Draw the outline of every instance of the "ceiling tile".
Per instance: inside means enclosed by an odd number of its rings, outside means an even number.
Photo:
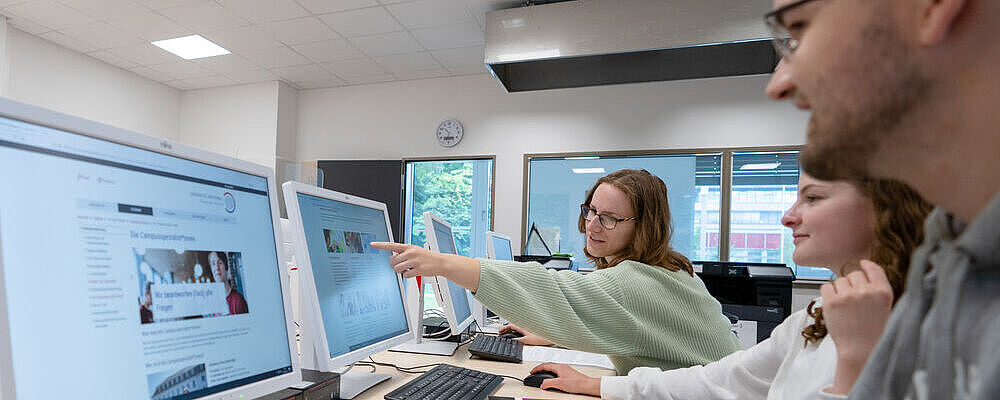
[[[239,53],[268,48],[280,47],[281,43],[271,38],[270,34],[258,27],[252,25],[234,28],[202,34],[208,39],[232,52]]]
[[[324,80],[318,81],[296,82],[294,84],[301,89],[316,89],[323,88],[338,87],[348,85],[344,80],[333,78],[335,79]]]
[[[133,68],[129,69],[129,71],[146,78],[159,82],[167,82],[173,80],[170,76],[161,72],[153,70],[147,67],[140,66],[140,67]]]
[[[126,33],[104,22],[99,22],[72,28],[65,29],[60,32],[86,43],[94,47],[101,49],[137,44],[144,41],[131,33]]]
[[[484,74],[489,72],[484,64],[476,65],[465,66],[459,67],[447,68],[452,74],[459,75],[480,74]]]
[[[415,71],[410,71],[394,73],[395,77],[399,80],[411,80],[444,77],[451,75],[447,70],[440,68],[436,69]]]
[[[28,0],[0,0],[0,8],[6,7],[20,3],[24,3]]]
[[[399,3],[407,2],[408,1],[413,1],[411,0],[378,0],[379,3],[385,5]]]
[[[269,49],[257,50],[251,52],[247,52],[242,55],[251,61],[263,67],[268,69],[281,67],[310,64],[309,60],[287,47],[283,46]]]
[[[75,26],[84,25],[95,21],[95,19],[85,14],[66,6],[51,0],[41,0],[15,5],[4,9],[4,14],[11,15],[27,19],[32,22],[56,30]]]
[[[129,0],[58,0],[63,4],[96,18],[103,20],[125,17],[150,12],[149,8]]]
[[[184,82],[193,86],[198,89],[224,86],[237,84],[234,81],[224,76],[217,75],[217,76],[202,77],[198,78],[185,79]]]
[[[288,81],[296,82],[305,81],[314,81],[329,80],[335,77],[331,73],[315,64],[308,65],[296,66],[291,67],[275,68],[270,71]]]
[[[253,83],[269,81],[276,81],[281,79],[278,76],[266,70],[257,70],[253,71],[247,71],[224,74],[237,83]]]
[[[176,81],[172,81],[162,82],[165,84],[180,90],[187,90],[196,89],[195,86],[184,81],[178,80],[174,80]]]
[[[195,60],[193,62],[207,69],[220,74],[227,74],[239,72],[252,71],[261,69],[260,67],[241,56],[236,54],[228,54],[213,57],[209,57]]]
[[[219,0],[219,3],[234,13],[252,22],[257,23],[286,20],[308,16],[311,14],[292,0]]]
[[[285,21],[274,22],[260,25],[261,28],[268,32],[276,39],[288,45],[300,44],[335,39],[340,39],[339,35],[334,32],[317,18],[311,16],[309,17],[296,19]]]
[[[196,3],[202,2],[205,0],[136,0],[137,2],[150,8],[156,10],[171,8]]]
[[[112,19],[107,22],[113,26],[130,33],[137,35],[148,42],[184,36],[195,33],[194,32],[159,14],[151,12],[131,16],[126,18]]]
[[[395,74],[400,72],[421,70],[438,69],[443,66],[427,52],[421,52],[415,53],[375,57],[375,61],[384,67],[389,71]]]
[[[425,50],[409,33],[404,31],[380,35],[367,36],[350,39],[351,42],[361,51],[370,56],[379,56],[408,53],[412,53]]]
[[[247,25],[247,21],[231,12],[214,2],[210,1],[162,10],[160,12],[169,18],[186,27],[199,32],[206,32],[231,28]]]
[[[325,41],[292,46],[293,49],[315,62],[326,62],[366,57],[365,55],[352,46],[350,43],[342,39]]]
[[[100,50],[94,52],[88,53],[88,55],[103,61],[114,66],[119,67],[125,69],[133,68],[139,66],[135,62],[122,58],[114,54],[107,50]]]
[[[9,25],[22,31],[33,35],[37,35],[44,32],[50,31],[51,29],[30,21],[26,19],[12,16],[8,18]]]
[[[374,83],[389,82],[395,80],[395,77],[391,75],[381,75],[377,76],[371,76],[350,78],[346,78],[345,81],[351,84],[365,84]]]
[[[485,44],[485,35],[478,24],[472,23],[461,24],[427,29],[418,29],[412,30],[413,35],[429,50],[468,47]]]
[[[138,45],[109,49],[109,52],[117,56],[136,63],[140,65],[153,65],[181,60],[181,58],[147,43]]]
[[[52,31],[38,35],[40,37],[61,46],[78,52],[85,53],[97,50],[97,48],[72,37],[56,31]]]
[[[322,15],[319,17],[335,31],[345,37],[352,37],[377,34],[404,30],[383,7],[373,7],[369,8]]]
[[[322,66],[339,77],[345,79],[364,76],[379,76],[388,74],[387,70],[370,59],[365,58],[363,59],[347,60],[321,64]]]
[[[374,0],[297,0],[299,4],[316,14],[321,14],[356,9],[375,6],[379,4]]]
[[[191,61],[184,60],[186,61],[180,61],[149,66],[150,69],[163,73],[169,76],[173,79],[177,79],[184,80],[194,78],[216,75],[215,73],[206,69]]]
[[[385,8],[404,26],[409,29],[425,28],[463,23],[472,23],[476,22],[461,0],[422,0],[390,5]]]
[[[473,66],[483,66],[485,63],[485,51],[483,46],[452,49],[431,51],[431,54],[447,68],[453,68]]]

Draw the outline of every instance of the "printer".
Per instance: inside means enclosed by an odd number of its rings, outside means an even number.
[[[721,303],[723,311],[735,325],[739,322],[733,320],[751,322],[743,325],[752,327],[756,332],[756,343],[768,338],[775,327],[791,314],[792,284],[795,278],[793,271],[784,264],[768,263],[692,261],[695,271],[705,284],[710,294]]]

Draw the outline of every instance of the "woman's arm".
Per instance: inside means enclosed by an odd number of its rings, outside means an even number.
[[[407,278],[418,276],[443,276],[449,280],[474,292],[478,290],[480,275],[480,263],[474,259],[457,255],[437,253],[414,245],[389,242],[373,242],[369,245],[374,248],[393,252],[390,262],[393,268]]]

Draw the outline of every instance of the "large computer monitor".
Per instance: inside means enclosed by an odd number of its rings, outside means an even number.
[[[511,239],[507,236],[497,232],[487,231],[486,233],[487,245],[487,258],[491,259],[509,261],[513,261],[513,255],[511,243]]]
[[[303,321],[307,326],[306,333],[312,335],[319,368],[326,371],[337,371],[359,360],[414,338],[405,307],[404,283],[402,277],[393,270],[390,263],[391,252],[374,249],[369,244],[374,241],[393,242],[387,207],[382,203],[297,182],[286,182],[283,188],[289,219],[292,223],[301,275],[303,306]],[[351,370],[340,378],[340,398],[349,399],[391,376]]]
[[[5,185],[0,201],[0,399],[211,399],[254,398],[301,382],[286,274],[279,263],[278,210],[274,174],[269,168],[0,98],[0,181]]]
[[[452,335],[460,335],[474,320],[472,309],[470,305],[468,290],[441,276],[428,278],[434,290],[436,299],[441,306],[449,325]],[[429,211],[423,214],[425,222],[425,230],[428,243],[432,251],[449,254],[457,254],[457,249],[451,225],[447,221]]]

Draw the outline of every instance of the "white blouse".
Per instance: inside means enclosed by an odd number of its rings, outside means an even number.
[[[710,364],[666,371],[655,368],[642,367],[632,369],[627,376],[608,376],[601,379],[601,396],[605,399],[714,399],[725,400],[748,399],[786,400],[809,399],[845,399],[846,396],[828,394],[822,390],[833,385],[837,358],[833,340],[828,335],[818,343],[810,343],[807,347],[801,333],[804,328],[814,323],[814,319],[806,314],[805,310],[800,310],[790,316],[773,330],[769,338],[748,349],[738,351]]]

